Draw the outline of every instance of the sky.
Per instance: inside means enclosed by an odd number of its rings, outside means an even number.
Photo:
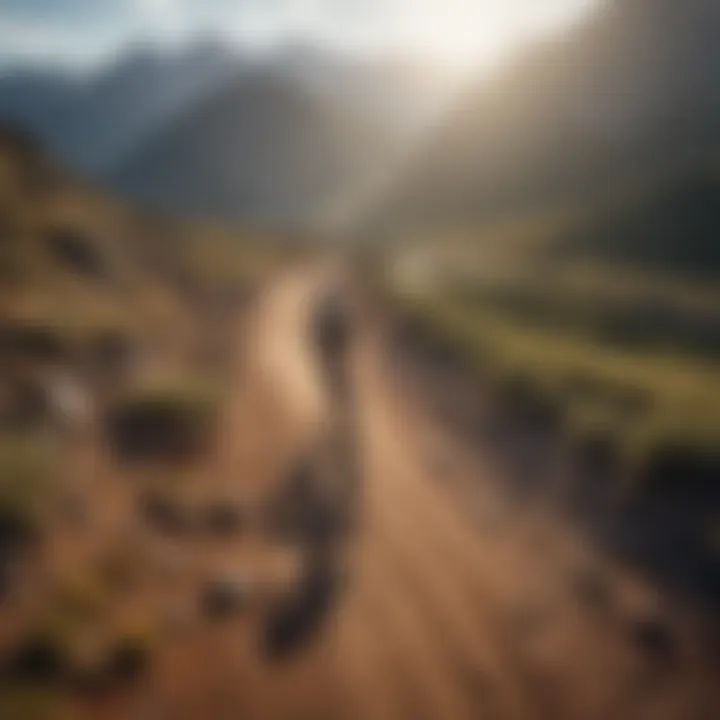
[[[449,66],[463,67],[494,64],[532,37],[574,21],[595,4],[598,0],[0,0],[0,64],[49,63],[78,67],[91,66],[133,41],[178,42],[197,34],[218,33],[247,46],[260,48],[288,40],[330,43],[351,49],[370,49],[408,51]]]

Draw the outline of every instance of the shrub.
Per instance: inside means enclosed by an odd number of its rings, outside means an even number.
[[[149,667],[156,649],[156,634],[151,626],[142,626],[136,625],[113,630],[108,636],[97,638],[95,642],[83,656],[76,653],[71,666],[69,678],[73,690],[84,695],[104,693],[113,689],[117,684],[134,681],[145,673]]]
[[[39,684],[75,679],[87,670],[82,661],[83,640],[88,638],[88,632],[94,632],[101,615],[106,609],[109,596],[92,575],[79,575],[63,579],[54,585],[39,614],[30,617],[8,652],[6,671],[12,680],[28,683]]]
[[[611,427],[598,424],[585,427],[576,428],[572,444],[572,454],[576,470],[583,475],[601,476],[606,477],[610,474],[616,473],[622,466],[623,454],[621,441],[616,430]]]
[[[688,443],[666,441],[658,443],[648,457],[644,470],[646,479],[658,490],[672,489],[680,482],[686,490],[704,491],[717,489],[720,478],[720,453],[715,449],[694,446]]]
[[[143,558],[139,556],[139,552],[131,545],[123,544],[107,552],[100,560],[98,570],[100,578],[108,590],[114,592],[123,592],[133,587],[136,583]]]
[[[201,520],[204,528],[208,533],[218,536],[228,536],[238,534],[243,530],[246,520],[245,514],[241,508],[229,501],[217,501],[208,505],[203,511]]]
[[[201,591],[201,608],[206,617],[213,620],[219,620],[231,618],[246,609],[250,598],[251,588],[249,580],[242,572],[235,575],[214,578],[207,581]]]
[[[565,421],[566,410],[561,397],[546,387],[536,378],[524,373],[510,371],[498,380],[494,393],[494,403],[496,418],[503,426],[553,436],[561,430]]]
[[[42,528],[42,514],[50,498],[51,457],[48,448],[38,438],[20,437],[10,437],[0,440],[0,547],[15,547],[22,545],[35,538]]]
[[[671,503],[677,510],[699,512],[706,515],[712,514],[720,501],[720,452],[714,447],[709,447],[689,441],[673,440],[658,438],[640,465],[637,476],[637,488],[642,497],[652,497],[655,502]]]
[[[69,711],[66,700],[60,696],[59,691],[50,689],[41,689],[20,684],[0,690],[0,717],[9,720],[70,720],[73,716]]]
[[[0,327],[0,357],[7,358],[16,358],[46,362],[55,362],[63,360],[69,356],[71,351],[69,339],[64,328],[47,321],[17,320],[4,322]]]
[[[164,534],[175,537],[185,535],[191,532],[195,524],[194,514],[186,499],[170,489],[166,488],[162,489],[154,488],[142,494],[139,499],[139,509],[144,520],[152,527]]]
[[[62,583],[55,589],[53,599],[53,611],[57,619],[62,625],[74,627],[85,624],[98,617],[106,605],[108,598],[107,594],[98,579],[91,575],[80,575]]]
[[[7,427],[16,430],[38,428],[46,426],[52,415],[52,400],[47,386],[39,377],[26,377],[13,379],[5,389],[2,409],[0,410],[2,423]]]
[[[156,651],[157,639],[151,628],[130,628],[122,631],[113,643],[109,651],[107,662],[107,669],[110,677],[123,681],[131,681],[137,679],[148,671]]]
[[[676,661],[679,650],[679,642],[672,627],[661,617],[650,614],[631,619],[629,623],[629,633],[632,643],[651,665],[659,669],[668,667]]]
[[[210,450],[214,435],[218,411],[218,395],[212,391],[191,383],[173,386],[163,386],[134,389],[115,403],[108,413],[106,425],[112,447],[119,458],[129,462],[158,461],[185,461],[199,458]]]
[[[598,611],[604,611],[609,609],[612,603],[612,597],[610,585],[605,577],[598,570],[589,568],[578,568],[570,574],[570,583],[573,593],[581,603],[591,609]]]
[[[101,280],[107,279],[109,272],[108,263],[96,240],[91,236],[82,231],[71,228],[59,227],[47,231],[45,238],[47,246],[56,261],[68,269],[81,275]]]
[[[69,662],[69,649],[65,637],[51,628],[41,628],[30,628],[27,633],[20,637],[15,646],[10,653],[7,667],[7,671],[12,680],[30,683],[48,683],[58,680],[66,670]]]
[[[133,363],[134,357],[132,338],[123,330],[116,328],[98,328],[87,339],[84,349],[85,359],[91,371],[102,379],[122,379],[127,375]]]

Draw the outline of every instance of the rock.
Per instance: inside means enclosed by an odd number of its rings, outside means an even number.
[[[53,414],[56,420],[67,427],[78,427],[90,423],[94,416],[94,410],[92,400],[89,393],[80,381],[68,373],[56,373],[47,379],[46,383],[48,396],[50,400]]]
[[[16,582],[16,572],[14,564],[10,560],[0,558],[0,603],[7,601],[11,596],[15,588]]]
[[[100,280],[107,280],[110,275],[108,262],[96,239],[82,231],[70,228],[58,228],[48,232],[46,239],[48,247],[57,261],[70,270],[80,275]]]
[[[210,505],[204,512],[201,522],[202,527],[211,534],[219,536],[229,536],[237,534],[241,532],[245,524],[245,514],[241,508],[229,502],[223,502],[222,501]]]
[[[13,428],[22,429],[44,426],[52,419],[53,411],[52,400],[45,385],[40,381],[34,378],[24,378],[15,382],[13,386],[5,395],[3,404],[2,419],[3,423]]]
[[[111,651],[108,661],[108,671],[111,677],[123,682],[129,682],[137,679],[147,672],[152,662],[153,650],[151,639],[138,635],[129,635],[119,639]]]
[[[573,593],[582,604],[593,610],[604,610],[610,607],[612,601],[610,589],[606,581],[600,574],[589,569],[581,569],[573,573],[570,582]]]
[[[52,635],[41,634],[31,634],[22,639],[11,655],[8,669],[12,678],[18,681],[27,682],[51,682],[60,676],[66,666],[65,648]]]
[[[50,325],[33,322],[25,323],[4,323],[0,325],[0,360],[12,360],[31,361],[43,363],[61,363],[69,360],[72,354],[67,337],[57,328]]]
[[[243,572],[225,577],[214,578],[206,583],[201,595],[201,604],[204,615],[210,619],[226,619],[238,614],[246,609],[250,599],[251,589],[251,584],[248,577]]]
[[[662,618],[652,615],[633,619],[631,624],[630,633],[632,641],[651,664],[656,667],[666,667],[673,664],[677,656],[677,641],[670,627]]]
[[[193,530],[193,520],[188,511],[180,502],[160,494],[149,493],[140,499],[140,512],[148,525],[163,534],[176,537],[186,535]]]

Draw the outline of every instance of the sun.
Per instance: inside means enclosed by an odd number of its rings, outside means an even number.
[[[447,65],[460,67],[493,66],[530,39],[568,24],[583,14],[596,0],[489,0],[405,0],[401,31],[409,44]]]

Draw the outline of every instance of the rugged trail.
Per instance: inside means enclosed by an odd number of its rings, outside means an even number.
[[[390,719],[605,720],[701,720],[718,716],[718,699],[698,631],[691,620],[665,602],[651,586],[597,554],[554,516],[515,505],[506,493],[492,461],[441,424],[432,413],[421,387],[391,369],[384,330],[360,311],[350,364],[352,446],[362,469],[356,523],[331,560],[338,585],[320,626],[286,658],[271,658],[259,651],[268,611],[261,604],[176,655],[164,674],[172,684],[159,693],[174,702],[159,702],[169,717],[176,718],[226,718]],[[239,343],[238,381],[214,464],[213,476],[257,509],[285,484],[295,462],[329,433],[332,406],[310,338],[310,320],[328,275],[323,270],[287,274],[265,289]],[[281,572],[302,573],[303,555],[265,535],[259,522],[231,551],[232,562],[248,568],[260,587],[270,587]],[[641,629],[648,618],[661,618],[670,639],[644,641]],[[336,466],[330,482],[344,483],[351,467]]]

